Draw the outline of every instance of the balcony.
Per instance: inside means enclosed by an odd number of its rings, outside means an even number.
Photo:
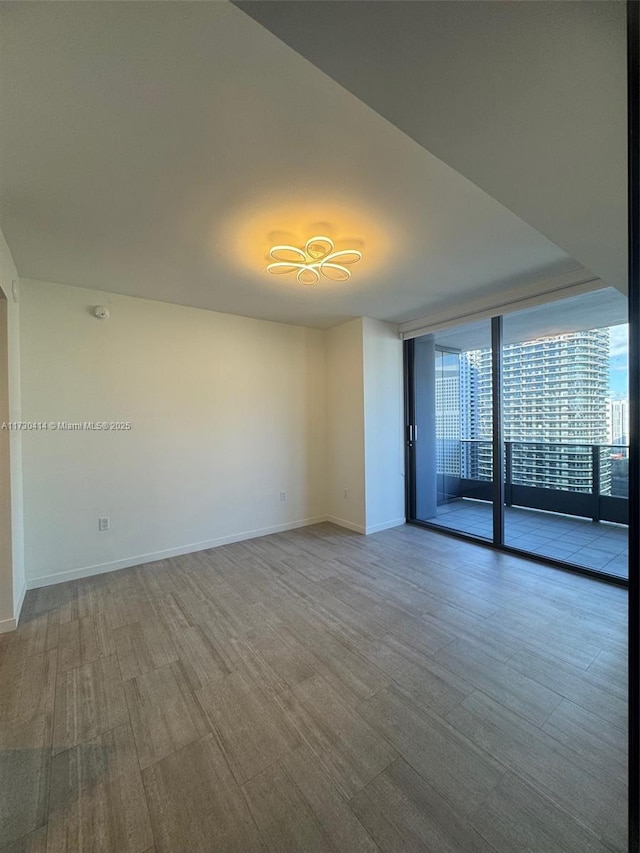
[[[531,552],[621,577],[627,577],[628,473],[628,446],[529,442],[504,442],[505,515],[505,544]],[[436,518],[430,520],[437,525],[487,538],[492,538],[492,446],[489,440],[439,440],[438,495]]]

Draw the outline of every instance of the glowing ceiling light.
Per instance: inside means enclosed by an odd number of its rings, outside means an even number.
[[[322,276],[334,281],[348,281],[351,277],[351,273],[347,266],[354,264],[362,259],[362,254],[356,250],[350,250],[334,251],[334,243],[330,238],[323,236],[317,236],[309,239],[303,249],[287,245],[280,245],[272,247],[269,253],[274,262],[267,266],[267,271],[273,274],[285,274],[296,273],[298,282],[305,285],[312,285],[317,284]]]

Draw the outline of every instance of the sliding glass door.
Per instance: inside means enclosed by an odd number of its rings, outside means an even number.
[[[605,289],[494,318],[440,330],[407,342],[408,375],[407,440],[410,474],[408,515],[411,520],[587,570],[621,578],[627,575],[628,504],[628,424],[626,299],[616,290]]]
[[[414,361],[416,416],[415,438],[416,472],[416,518],[440,527],[492,540],[492,484],[493,478],[492,429],[491,324],[489,320],[416,339],[414,347]]]
[[[505,443],[505,545],[609,574],[628,575],[628,387],[626,299],[616,290],[605,289],[505,316],[503,327],[503,419]]]

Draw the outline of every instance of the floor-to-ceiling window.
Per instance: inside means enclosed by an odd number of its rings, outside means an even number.
[[[616,291],[606,289],[505,316],[503,324],[503,424],[505,448],[505,544],[590,569],[626,577],[628,569],[628,385],[626,299]]]
[[[611,287],[507,314],[498,325],[485,320],[433,332],[407,343],[410,364],[408,446],[411,473],[409,519],[615,577],[626,577],[628,569],[628,423],[627,308],[625,298]],[[499,453],[501,464],[494,467],[494,452]],[[501,411],[500,431],[493,416]],[[494,501],[498,477],[500,502]],[[500,391],[497,404],[493,389]]]
[[[492,536],[492,482],[493,478],[492,427],[491,323],[488,319],[471,325],[444,330],[415,340],[414,351],[416,422],[415,436],[416,478],[416,517],[441,527],[491,540]]]

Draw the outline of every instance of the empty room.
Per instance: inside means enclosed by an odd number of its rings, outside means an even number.
[[[602,0],[575,2],[336,0],[81,2],[0,3],[0,852],[5,853],[376,853],[618,853],[637,848],[637,739],[627,729],[639,685],[629,669],[628,608],[638,597],[638,249],[637,136],[637,4]]]

